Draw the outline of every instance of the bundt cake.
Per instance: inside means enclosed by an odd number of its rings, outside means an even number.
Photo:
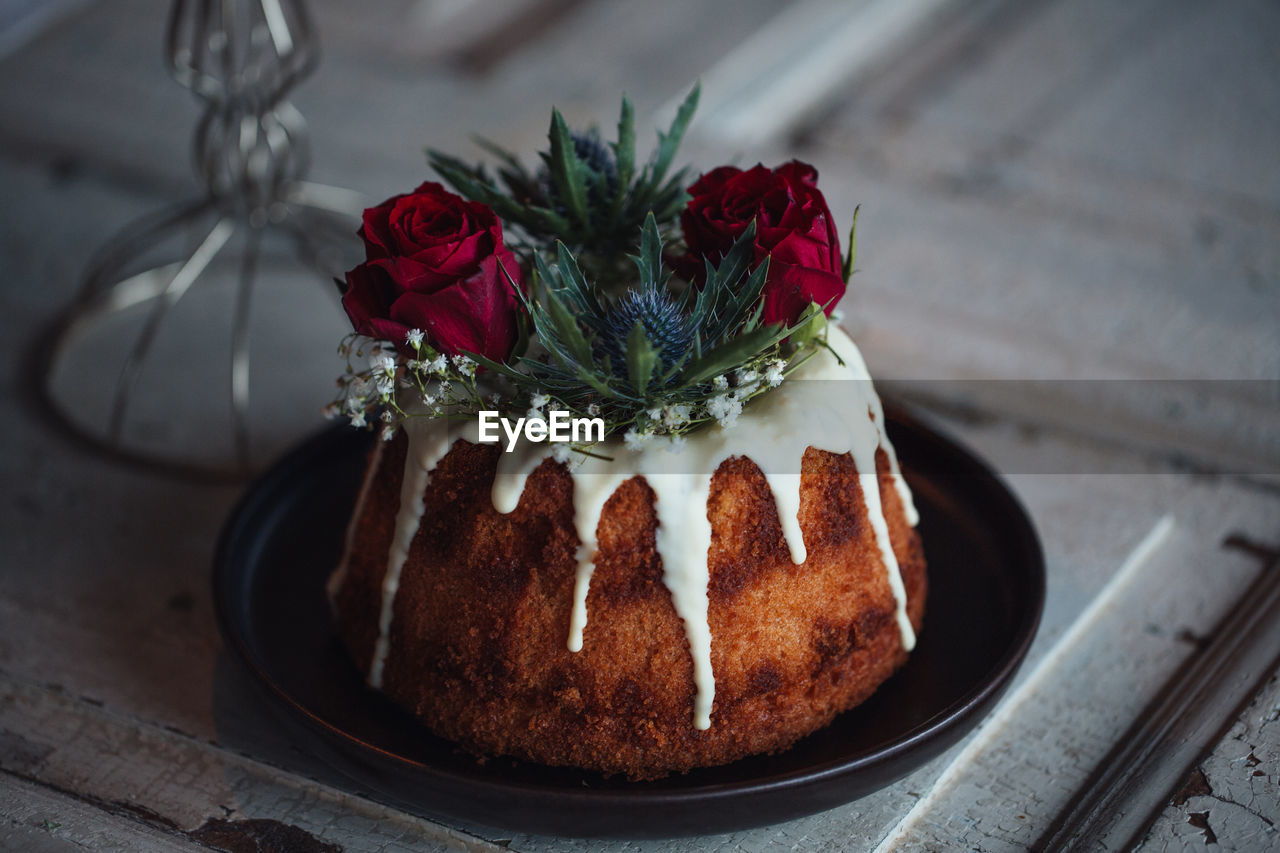
[[[733,429],[705,428],[679,442],[658,440],[639,450],[612,439],[593,456],[560,461],[549,444],[522,442],[511,452],[477,441],[475,424],[436,418],[407,418],[392,439],[374,448],[330,592],[339,636],[369,682],[436,732],[483,756],[506,756],[645,779],[783,749],[864,700],[906,660],[923,617],[927,575],[911,495],[883,429],[884,414],[854,342],[832,325],[827,343],[780,386],[748,404]]]

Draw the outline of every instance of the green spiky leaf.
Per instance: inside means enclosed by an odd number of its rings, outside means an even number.
[[[613,209],[615,216],[622,208],[634,174],[635,164],[635,117],[633,105],[627,97],[623,95],[617,131],[618,135],[617,140],[612,146],[617,164],[617,189],[614,200]]]
[[[860,205],[855,207],[848,239],[848,246],[842,269],[842,276],[845,283],[848,284],[854,271],[854,265],[856,261],[856,230],[858,217],[860,210]]]
[[[700,94],[700,84],[698,82],[682,102],[670,127],[666,133],[659,133],[659,147],[652,167],[651,182],[656,185],[662,182],[674,158],[679,145],[696,109]]]
[[[626,357],[628,378],[633,389],[638,397],[645,397],[653,372],[659,361],[659,354],[650,343],[642,323],[637,322],[627,337]]]
[[[583,164],[577,155],[569,127],[558,110],[553,110],[549,134],[550,144],[549,166],[552,179],[572,218],[580,225],[586,225],[590,220],[587,204],[588,194]]]

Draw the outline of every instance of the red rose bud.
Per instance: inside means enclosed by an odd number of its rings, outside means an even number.
[[[430,345],[451,356],[468,350],[499,362],[506,360],[516,342],[518,314],[522,310],[507,275],[522,287],[521,271],[513,253],[503,245],[501,223],[488,206],[468,201],[430,181],[409,194],[399,195],[365,211],[360,234],[366,245],[366,262],[347,273],[343,304],[357,333],[391,342],[405,352],[410,352],[404,337],[413,328],[424,330]]]
[[[688,252],[680,265],[696,282],[703,274],[703,258],[717,263],[753,220],[757,223],[753,261],[757,265],[770,257],[769,270],[763,293],[763,322],[792,325],[812,301],[824,306],[828,316],[845,291],[839,237],[825,199],[817,187],[817,171],[809,164],[793,161],[771,171],[760,164],[746,171],[733,167],[721,167],[705,174],[687,190],[692,197],[680,219]]]

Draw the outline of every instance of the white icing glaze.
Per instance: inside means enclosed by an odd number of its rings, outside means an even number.
[[[425,510],[424,493],[430,481],[430,473],[447,452],[452,443],[447,422],[434,422],[428,419],[412,419],[403,424],[409,439],[397,517],[383,581],[378,637],[369,670],[368,683],[377,689],[382,686],[383,669],[390,649],[389,639],[395,598],[398,591],[401,571]]]
[[[575,522],[580,542],[568,642],[570,651],[580,651],[587,619],[586,602],[597,548],[596,529],[605,503],[623,481],[641,473],[654,491],[658,525],[656,543],[663,565],[663,578],[685,627],[692,655],[696,695],[693,724],[698,729],[709,728],[714,692],[708,612],[708,554],[712,532],[706,509],[711,477],[721,462],[733,456],[748,456],[762,471],[774,496],[785,540],[796,565],[805,561],[807,552],[799,522],[801,459],[808,446],[853,457],[868,515],[896,604],[896,619],[905,649],[913,649],[916,639],[906,612],[906,594],[884,516],[875,464],[876,450],[885,450],[893,482],[912,526],[919,518],[892,447],[882,432],[884,413],[855,342],[834,326],[827,341],[840,359],[821,349],[780,386],[751,403],[731,429],[709,427],[691,435],[678,450],[659,440],[644,451],[632,450],[613,440],[599,450],[612,460],[581,456],[570,464],[574,487]],[[431,470],[449,449],[452,436],[477,441],[477,426],[424,418],[406,422],[410,445],[394,539],[384,579],[380,634],[369,676],[370,683],[378,687],[387,653],[392,607],[402,567],[422,513],[422,496]],[[502,513],[515,511],[532,470],[551,455],[552,445],[521,440],[511,451],[501,454],[492,490],[493,506]],[[843,383],[834,390],[830,381]]]

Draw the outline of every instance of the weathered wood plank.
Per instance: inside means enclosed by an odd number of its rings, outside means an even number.
[[[1157,820],[1140,848],[1144,851],[1201,850],[1214,843],[1224,851],[1273,849],[1280,841],[1280,802],[1274,794],[1280,775],[1280,737],[1274,731],[1280,723],[1280,677],[1279,673],[1259,692],[1211,755],[1196,769]]]
[[[103,804],[88,802],[81,797],[35,783],[8,772],[0,772],[0,801],[4,802],[8,825],[0,828],[0,850],[38,853],[59,853],[84,850],[136,851],[140,853],[185,853],[204,848],[170,829],[149,822],[139,815],[132,816],[123,808],[109,809]]]
[[[54,790],[79,802],[74,823],[93,829],[85,809],[103,810],[102,825],[112,832],[110,816],[127,817],[143,837],[169,836],[178,841],[212,837],[214,833],[282,832],[319,853],[329,844],[352,850],[393,851],[436,850],[446,848],[480,851],[495,849],[480,840],[263,763],[205,741],[71,697],[49,687],[0,675],[0,725],[4,732],[0,771],[32,785]]]
[[[1171,514],[1158,523],[1070,630],[930,791],[885,841],[881,850],[956,845],[987,850],[1011,850],[1034,846],[1127,727],[1197,647],[1192,638],[1205,637],[1237,601],[1238,589],[1259,571],[1258,563],[1222,549],[1219,542],[1190,530],[1181,530]],[[1207,571],[1221,583],[1199,583]]]

